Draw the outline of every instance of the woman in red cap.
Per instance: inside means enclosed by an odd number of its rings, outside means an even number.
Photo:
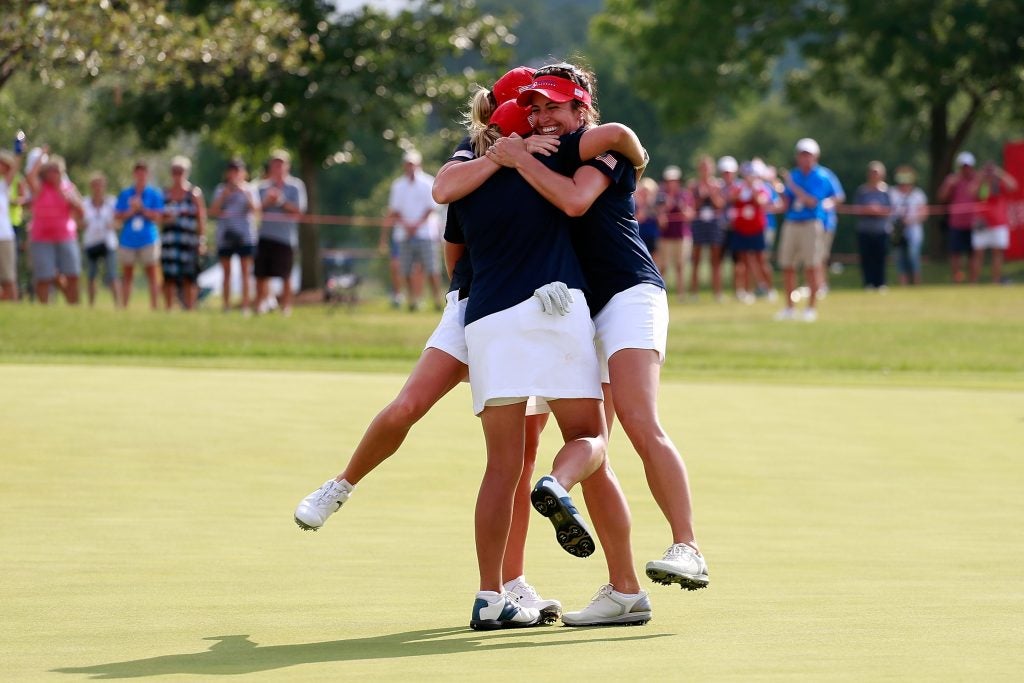
[[[342,472],[301,501],[294,513],[296,523],[305,530],[317,530],[348,500],[356,484],[399,449],[413,425],[452,389],[467,378],[468,351],[466,346],[464,324],[466,300],[459,292],[468,289],[471,274],[468,258],[449,260],[450,289],[441,321],[426,343],[424,351],[399,394],[371,422]],[[530,514],[529,492],[532,476],[532,463],[536,455],[540,433],[548,416],[541,414],[528,418],[525,439],[524,458],[529,467],[524,467],[523,484],[519,487],[502,570],[505,590],[522,606],[539,612],[539,622],[548,623],[556,620],[562,609],[558,601],[542,599],[524,579],[524,550]],[[484,103],[474,108],[474,119],[478,127],[487,128],[494,113],[497,125],[506,114],[495,112],[499,105],[495,97],[514,98],[521,88],[532,82],[532,69],[519,67],[505,74],[490,91],[482,90]],[[524,114],[508,129],[525,135],[531,130]],[[515,116],[508,116],[509,122],[515,121]]]
[[[535,133],[560,136],[558,154],[563,156],[566,175],[556,173],[538,159],[523,141],[508,137],[495,144],[486,154],[494,163],[514,167],[542,195],[571,216],[582,217],[574,229],[574,243],[588,281],[591,306],[603,363],[607,364],[604,386],[609,425],[616,411],[628,437],[643,461],[651,491],[669,523],[674,540],[662,559],[647,563],[647,575],[659,583],[676,583],[690,591],[708,585],[707,566],[695,542],[688,478],[683,460],[658,420],[656,400],[667,337],[668,311],[664,282],[640,239],[631,203],[637,177],[633,161],[617,151],[593,150],[598,114],[593,98],[594,76],[573,65],[562,63],[537,70],[534,82],[519,95],[518,102],[532,106]],[[617,616],[636,597],[606,585],[587,609],[562,616],[566,623],[599,624]],[[596,527],[600,530],[602,521],[592,509]]]

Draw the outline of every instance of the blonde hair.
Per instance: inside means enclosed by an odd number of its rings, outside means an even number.
[[[484,88],[480,88],[472,96],[469,109],[464,119],[475,154],[480,156],[502,136],[497,127],[490,124],[490,119],[496,109],[494,97],[490,91]]]
[[[107,182],[107,178],[105,174],[101,171],[94,171],[90,176],[88,181],[90,185],[95,182],[99,181],[105,183]]]

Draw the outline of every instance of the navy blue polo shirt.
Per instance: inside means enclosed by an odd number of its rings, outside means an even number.
[[[530,298],[538,287],[558,280],[572,288],[585,290],[585,280],[571,242],[568,217],[538,194],[514,169],[502,168],[471,194],[451,204],[449,209],[457,218],[446,225],[445,240],[466,245],[473,273],[472,292],[467,305],[465,320],[466,326],[486,316],[512,307]],[[548,165],[557,165],[558,156],[541,158]]]
[[[571,233],[574,246],[589,285],[588,302],[592,315],[596,315],[614,295],[639,284],[648,283],[664,289],[665,284],[639,233],[639,226],[635,218],[635,207],[633,196],[636,186],[636,173],[629,160],[616,152],[609,152],[589,160],[580,159],[580,142],[584,129],[561,137],[558,154],[562,159],[567,175],[573,175],[578,168],[585,165],[595,168],[610,179],[611,184],[594,202],[583,216],[573,221]]]

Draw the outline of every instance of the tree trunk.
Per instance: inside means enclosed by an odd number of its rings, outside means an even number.
[[[304,291],[323,288],[323,266],[320,252],[319,225],[314,223],[302,223],[299,227],[299,243],[301,274],[300,290]],[[316,152],[305,149],[299,149],[299,172],[307,191],[307,214],[320,215],[320,207],[318,183],[320,166],[319,159]]]
[[[929,203],[937,204],[938,190],[951,168],[952,152],[948,135],[948,102],[944,100],[939,102],[933,102],[930,108],[929,154],[930,172],[926,190]],[[945,216],[933,216],[926,222],[926,240],[929,256],[935,259],[945,258],[947,245],[942,227],[945,220]]]

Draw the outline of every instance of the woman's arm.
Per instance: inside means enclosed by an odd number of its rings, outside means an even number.
[[[500,139],[488,151],[488,156],[505,166],[516,168],[525,180],[546,199],[569,216],[575,217],[582,216],[605,189],[610,186],[611,180],[595,168],[588,166],[581,166],[572,177],[562,175],[548,168],[538,159],[527,151],[524,139],[514,136]]]
[[[606,123],[586,130],[580,138],[580,159],[591,159],[610,150],[618,152],[626,156],[637,171],[641,172],[645,168],[649,158],[637,135],[627,126],[617,123]]]
[[[434,201],[440,204],[447,204],[462,198],[477,189],[499,169],[499,165],[485,156],[466,161],[448,161],[438,172],[433,183],[432,194]]]
[[[444,255],[446,270],[450,280],[452,277],[455,265],[465,252],[465,244],[457,244],[445,241],[444,244]]]

